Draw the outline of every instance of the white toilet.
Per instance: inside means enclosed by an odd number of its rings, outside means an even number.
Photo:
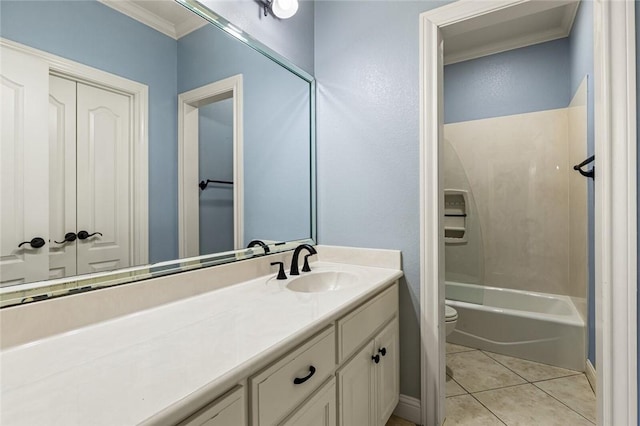
[[[445,318],[446,332],[446,336],[450,335],[456,327],[458,316],[457,311],[452,307],[448,305],[445,305]]]

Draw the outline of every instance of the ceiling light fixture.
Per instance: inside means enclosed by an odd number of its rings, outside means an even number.
[[[269,8],[275,17],[282,19],[287,19],[293,16],[297,12],[299,5],[298,0],[264,0],[262,1],[264,8],[264,15],[267,16]]]

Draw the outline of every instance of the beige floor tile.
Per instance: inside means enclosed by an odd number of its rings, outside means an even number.
[[[596,398],[584,374],[556,379],[535,383],[535,385],[593,422],[596,423]]]
[[[526,360],[488,352],[484,352],[490,357],[497,361],[530,382],[533,382],[580,374],[580,372],[570,370],[548,365]]]
[[[476,350],[476,349],[450,343],[446,342],[446,348],[445,350],[447,354],[461,352]]]
[[[502,422],[470,395],[464,395],[446,398],[445,412],[446,418],[444,426],[462,426],[466,425],[473,426],[504,426]]]
[[[468,393],[457,383],[451,377],[447,375],[446,378],[446,397],[461,395]]]
[[[459,384],[470,393],[499,388],[518,384],[525,383],[525,380],[492,359],[480,351],[470,351],[451,354],[447,355],[447,365],[450,369],[449,374]]]
[[[526,384],[512,387],[478,393],[474,395],[478,400],[507,425],[512,426],[531,426],[535,425],[554,426],[590,426],[594,424],[531,384]]]
[[[415,423],[410,422],[400,417],[398,417],[394,415],[392,415],[390,419],[387,422],[385,426],[416,426]]]

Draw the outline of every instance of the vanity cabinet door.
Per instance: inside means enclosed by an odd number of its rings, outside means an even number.
[[[294,426],[298,425],[313,426],[336,426],[336,393],[335,378],[328,382],[311,398],[305,403],[290,417],[282,423],[282,426]]]
[[[378,424],[383,426],[392,414],[399,400],[399,333],[398,318],[396,317],[376,336],[374,350],[380,357],[380,362],[375,365],[376,377]]]
[[[243,387],[238,387],[226,395],[220,398],[179,424],[178,426],[245,426],[247,423],[246,409],[244,391]]]
[[[378,423],[376,420],[375,397],[375,387],[376,385],[374,363],[372,356],[374,349],[374,342],[370,341],[365,347],[356,354],[338,373],[338,399],[339,423],[341,426],[364,425],[374,425]]]

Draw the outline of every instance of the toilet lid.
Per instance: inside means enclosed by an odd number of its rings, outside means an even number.
[[[446,305],[445,306],[445,321],[452,321],[456,320],[458,316],[457,312],[453,307]]]

